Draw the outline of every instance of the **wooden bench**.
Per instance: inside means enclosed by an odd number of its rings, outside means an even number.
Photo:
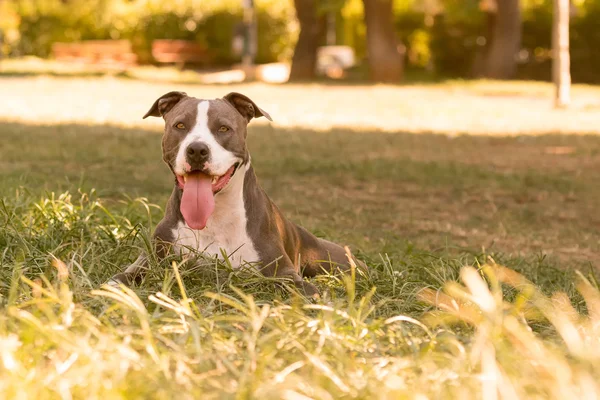
[[[204,46],[195,42],[184,40],[174,40],[162,39],[160,40],[154,40],[152,44],[152,55],[155,60],[160,63],[173,63],[183,67],[186,63],[204,64],[208,63],[211,59],[208,49]]]
[[[67,43],[54,43],[52,46],[52,53],[56,60],[67,62],[78,62],[92,64],[100,64],[108,66],[125,67],[137,64],[137,55],[133,53],[130,40],[90,40],[81,42]]]

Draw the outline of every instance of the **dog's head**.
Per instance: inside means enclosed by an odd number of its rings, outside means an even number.
[[[247,125],[253,118],[264,117],[271,120],[269,114],[261,109],[250,98],[238,93],[230,93],[220,99],[204,100],[188,96],[182,92],[170,92],[157,99],[145,116],[163,117],[165,121],[165,131],[162,142],[163,158],[175,175],[178,187],[184,191],[181,210],[186,221],[193,229],[203,229],[214,206],[214,195],[225,189],[227,185],[240,166],[248,162],[249,156],[246,144]]]

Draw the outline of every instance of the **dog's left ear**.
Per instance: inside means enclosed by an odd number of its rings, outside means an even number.
[[[163,116],[175,106],[182,98],[187,97],[187,94],[183,92],[173,91],[163,95],[156,100],[148,112],[144,115],[143,119],[144,119],[150,116],[157,117]]]
[[[268,113],[256,105],[251,99],[244,95],[236,92],[232,92],[223,97],[228,102],[249,122],[253,118],[266,117],[270,122],[272,119]]]

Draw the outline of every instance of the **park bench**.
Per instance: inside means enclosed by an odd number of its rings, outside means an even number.
[[[155,60],[160,63],[173,63],[182,67],[186,64],[190,63],[197,64],[205,64],[209,62],[211,58],[207,48],[205,46],[195,42],[184,40],[175,40],[161,39],[159,40],[154,40],[152,44],[152,55]]]
[[[52,45],[52,53],[56,60],[67,62],[78,62],[90,64],[100,64],[108,66],[128,67],[136,64],[137,56],[133,52],[130,40],[89,40],[87,41],[68,43],[61,43],[57,42]]]

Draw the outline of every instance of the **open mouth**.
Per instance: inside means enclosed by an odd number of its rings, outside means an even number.
[[[180,210],[183,217],[188,226],[196,230],[201,230],[205,228],[209,218],[214,210],[215,204],[214,196],[226,187],[240,164],[236,163],[227,170],[226,173],[220,176],[214,176],[198,171],[193,171],[184,175],[177,175],[177,179],[178,185],[183,191],[180,204]]]
[[[235,173],[238,167],[239,167],[239,163],[236,163],[228,169],[225,174],[220,176],[208,175],[202,172],[198,171],[192,171],[183,175],[176,175],[178,187],[184,190],[188,179],[193,178],[202,178],[206,179],[210,178],[211,186],[213,194],[216,194],[226,187],[229,182]]]

